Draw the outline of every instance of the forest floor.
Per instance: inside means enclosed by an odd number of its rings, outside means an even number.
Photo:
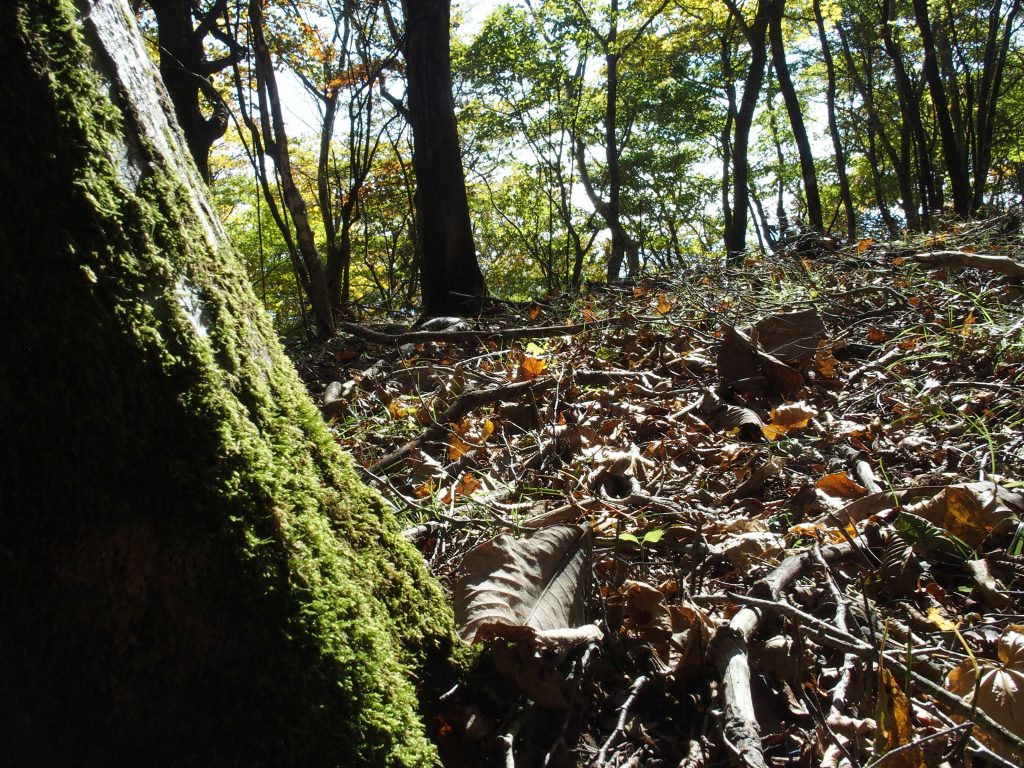
[[[797,242],[789,252],[730,267],[715,264],[522,306],[439,330],[353,323],[328,344],[297,355],[301,372],[337,436],[375,487],[412,523],[405,533],[451,591],[462,638],[485,644],[472,673],[434,707],[432,725],[448,766],[867,766],[1022,765],[1024,754],[1024,247],[1020,220],[1007,216],[909,242],[862,242],[830,250],[817,241]]]

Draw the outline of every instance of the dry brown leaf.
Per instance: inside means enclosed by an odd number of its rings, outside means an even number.
[[[967,703],[976,705],[994,720],[1016,735],[1024,737],[1024,625],[1009,625],[999,638],[998,649],[999,663],[983,660],[976,666],[972,660],[965,661],[952,669],[947,677],[947,688],[953,693],[964,698]],[[975,732],[981,740],[992,743],[985,731],[980,729]],[[1022,756],[1013,756],[1019,760]]]
[[[666,294],[662,293],[658,295],[658,301],[654,310],[656,314],[665,315],[674,307],[674,300],[670,300]]]
[[[528,643],[519,642],[514,644],[497,643],[492,646],[491,653],[497,671],[509,685],[543,708],[555,710],[565,710],[569,708],[571,687],[559,671]]]
[[[718,374],[723,381],[730,384],[752,381],[760,372],[771,389],[785,397],[795,395],[805,384],[801,373],[758,347],[746,333],[728,325],[724,325],[722,331],[722,342],[717,355]]]
[[[910,702],[889,670],[880,666],[879,674],[878,699],[876,709],[877,728],[875,742],[876,755],[880,756],[911,743],[913,736]],[[912,747],[895,754],[886,761],[886,765],[898,768],[926,768],[922,748]]]
[[[772,409],[770,422],[762,427],[762,433],[770,440],[777,440],[791,430],[805,428],[813,417],[817,417],[817,411],[802,401],[794,403],[788,403]]]
[[[479,641],[478,632],[484,624],[498,624],[513,627],[527,626],[537,630],[549,630],[580,626],[585,623],[584,604],[586,585],[586,563],[589,557],[589,530],[586,526],[556,525],[520,539],[506,533],[471,550],[463,560],[454,596],[455,617],[460,637],[467,643]]]
[[[667,663],[669,659],[669,641],[673,635],[672,615],[665,601],[665,596],[661,590],[642,582],[628,581],[624,584],[625,611],[624,616],[624,629],[650,644],[662,662]]]
[[[1013,493],[991,483],[979,482],[953,485],[941,489],[929,498],[909,507],[907,511],[920,516],[932,523],[945,529],[972,547],[978,547],[997,526],[1009,525],[1016,518],[1024,503],[1019,494]]]
[[[857,246],[857,254],[862,254],[869,249],[874,242],[874,238],[866,237],[859,240]]]
[[[705,672],[705,654],[715,627],[713,620],[698,605],[685,600],[682,604],[670,606],[672,620],[673,634],[671,640],[670,655],[673,676],[680,682],[703,676]]]
[[[793,362],[802,366],[808,365],[814,358],[819,345],[827,336],[824,324],[816,309],[811,308],[806,310],[770,315],[757,322],[749,332],[750,337],[755,340],[764,351],[786,363]]]

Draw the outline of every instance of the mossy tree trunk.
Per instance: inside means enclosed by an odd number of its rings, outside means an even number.
[[[0,125],[0,328],[5,337],[0,362],[0,724],[6,763],[14,765],[427,765],[436,761],[418,711],[418,688],[451,650],[449,609],[417,554],[402,542],[395,520],[360,482],[320,421],[226,244],[177,128],[168,126],[169,103],[147,59],[125,0],[8,0],[0,5],[0,92],[6,111]]]

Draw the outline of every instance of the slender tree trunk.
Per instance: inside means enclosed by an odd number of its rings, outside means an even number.
[[[918,200],[921,210],[923,228],[929,227],[931,210],[936,208],[937,201],[934,186],[934,176],[928,139],[921,114],[920,99],[915,93],[904,63],[902,48],[893,36],[891,25],[893,21],[894,7],[892,0],[883,0],[881,26],[883,46],[893,66],[893,73],[904,129],[901,135],[901,156],[909,167],[911,157],[916,156],[918,187]]]
[[[736,116],[732,147],[732,218],[729,226],[725,231],[724,242],[728,260],[735,262],[740,260],[746,248],[746,235],[750,206],[748,190],[749,180],[749,161],[748,152],[750,132],[764,76],[767,59],[766,37],[770,7],[781,0],[768,0],[768,2],[759,2],[757,13],[753,22],[747,26],[742,19],[738,20],[748,41],[750,49],[750,59],[744,83],[744,89]]]
[[[409,116],[414,136],[414,167],[416,175],[416,205],[422,256],[420,268],[424,313],[429,316],[452,314],[474,315],[480,311],[484,294],[484,281],[476,257],[454,108],[450,58],[450,0],[404,0],[406,32],[405,50]]]
[[[782,30],[783,2],[779,2],[776,10],[771,16],[768,33],[770,44],[773,64],[780,92],[783,97],[798,153],[805,196],[809,224],[815,231],[824,232],[825,228],[816,171],[811,147],[797,93],[789,72]]]
[[[124,0],[10,0],[0,5],[0,54],[3,58],[0,185],[17,190],[0,209],[0,262],[7,285],[0,295],[0,323],[13,340],[0,363],[0,604],[0,720],[5,764],[70,765],[425,766],[438,762],[417,711],[416,682],[430,679],[430,658],[442,659],[453,635],[445,599],[380,499],[360,482],[303,390],[221,229],[180,135],[163,112],[167,100]]]
[[[956,215],[963,217],[969,216],[971,207],[971,190],[966,151],[955,130],[945,87],[938,64],[936,42],[929,17],[928,0],[913,0],[915,15],[922,40],[924,55],[923,73],[931,95],[953,197],[953,208]]]
[[[280,181],[284,205],[289,212],[294,226],[295,238],[309,281],[308,291],[319,334],[323,337],[333,336],[335,328],[333,313],[325,271],[308,218],[306,203],[293,177],[286,128],[274,68],[265,34],[262,6],[263,0],[249,0],[249,17],[260,110],[264,126],[263,139],[266,148],[271,152]]]
[[[838,123],[836,107],[837,97],[837,81],[834,61],[827,35],[821,10],[820,0],[813,0],[813,10],[821,47],[823,60],[826,70],[826,107],[829,132],[833,148],[841,202],[845,212],[847,237],[850,241],[856,238],[857,227],[856,216],[847,170],[846,156]]]
[[[910,171],[910,157],[908,153],[896,151],[886,131],[875,105],[871,70],[864,78],[859,72],[852,54],[849,41],[845,31],[840,25],[837,30],[844,59],[856,89],[863,101],[868,118],[868,131],[872,145],[876,138],[894,170],[908,229],[915,230],[920,229],[920,218]],[[872,161],[872,172],[877,175],[878,165]],[[882,212],[883,217],[889,216],[888,209]]]
[[[991,164],[996,109],[1002,85],[1003,74],[1012,36],[1014,22],[1021,6],[1020,0],[1011,0],[1004,21],[1001,15],[1003,0],[993,0],[989,12],[988,25],[982,75],[977,102],[975,122],[976,150],[974,154],[974,172],[971,207],[972,213],[977,213],[983,203]],[[998,32],[1002,24],[1002,36]]]
[[[204,48],[207,31],[214,27],[216,15],[224,12],[224,2],[218,2],[206,11],[206,17],[199,26],[195,26],[192,0],[146,0],[156,16],[161,75],[175,108],[176,116],[185,136],[191,155],[204,181],[210,182],[209,154],[212,144],[226,132],[229,120],[229,110],[211,82],[209,75],[232,62],[232,54],[215,64],[208,59]],[[203,99],[209,103],[211,113],[209,117],[203,114]]]

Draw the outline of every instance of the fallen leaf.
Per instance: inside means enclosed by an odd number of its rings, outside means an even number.
[[[547,367],[546,359],[525,355],[519,367],[519,373],[518,378],[521,380],[532,380],[538,377]]]
[[[850,478],[846,472],[838,472],[823,476],[814,484],[818,489],[830,496],[842,499],[853,499],[862,497],[867,494],[867,489]]]
[[[541,530],[528,537],[518,538],[506,533],[471,550],[463,560],[454,593],[454,606],[459,635],[466,643],[479,642],[478,631],[484,624],[549,630],[580,626],[585,622],[584,609],[590,536],[587,526],[555,525]]]
[[[877,756],[884,755],[893,750],[910,744],[913,738],[913,730],[911,720],[911,709],[909,700],[887,668],[879,667],[878,699],[876,709],[877,730],[875,740],[875,751]],[[885,761],[886,765],[901,768],[925,768],[923,752],[920,746],[916,746],[901,750]]]

